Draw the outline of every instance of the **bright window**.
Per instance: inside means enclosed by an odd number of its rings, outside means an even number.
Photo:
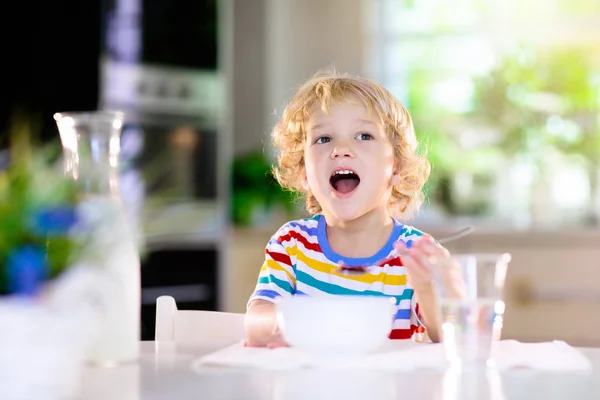
[[[556,226],[597,224],[600,213],[600,2],[595,0],[381,0],[372,2],[374,7],[367,31],[371,46],[368,62],[369,72],[403,101],[413,116],[418,134],[427,149],[434,168],[428,188],[429,203],[426,209],[437,211],[447,218],[468,218],[494,224],[529,226],[534,224]]]

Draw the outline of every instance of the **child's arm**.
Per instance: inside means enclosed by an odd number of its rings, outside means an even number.
[[[441,341],[441,328],[440,307],[438,303],[430,267],[432,257],[439,262],[450,259],[450,253],[427,235],[420,239],[409,249],[400,241],[396,243],[395,248],[400,255],[407,272],[409,282],[414,291],[414,295],[419,306],[419,310],[429,337],[433,342]],[[458,297],[462,297],[464,293],[464,286],[462,280],[457,278],[456,272],[452,266],[452,262],[447,262],[447,268],[443,268],[444,273],[442,277],[446,290],[452,291]]]
[[[274,347],[285,346],[286,344],[281,337],[278,327],[275,304],[269,301],[257,299],[251,302],[246,313],[245,321],[246,337],[246,344],[249,346],[264,347],[262,346]]]
[[[436,298],[433,285],[430,285],[417,288],[413,288],[422,318],[426,329],[427,335],[432,342],[436,343],[441,340],[439,314],[439,305]]]
[[[275,303],[279,297],[293,295],[295,291],[296,279],[292,261],[285,247],[289,240],[289,228],[284,226],[271,239],[265,248],[265,260],[259,274],[256,287],[249,300],[245,320],[247,345],[277,347],[285,344],[280,336],[276,317]]]

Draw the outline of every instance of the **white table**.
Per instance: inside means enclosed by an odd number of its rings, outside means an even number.
[[[138,400],[171,399],[176,400],[195,399],[267,399],[278,400],[301,399],[444,399],[529,399],[533,398],[550,399],[600,399],[600,348],[584,348],[580,349],[594,364],[594,372],[589,375],[566,373],[543,373],[526,370],[515,370],[488,376],[482,373],[460,382],[462,393],[456,396],[457,380],[449,373],[432,372],[390,373],[327,372],[310,370],[287,372],[276,372],[227,368],[206,368],[199,373],[191,369],[191,363],[199,357],[222,348],[224,344],[187,345],[183,344],[170,345],[151,342],[141,342],[142,357],[139,363],[110,368],[96,368],[87,370],[84,377],[82,400]]]

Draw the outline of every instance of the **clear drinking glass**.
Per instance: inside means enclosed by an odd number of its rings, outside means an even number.
[[[500,339],[505,305],[503,298],[504,285],[508,266],[512,257],[507,253],[500,254],[470,254],[456,255],[452,257],[452,268],[436,263],[433,269],[441,315],[442,329],[442,337],[448,361],[454,365],[476,364],[493,366],[492,344]]]
[[[494,368],[464,370],[460,368],[448,368],[445,372],[439,389],[441,393],[436,398],[443,400],[477,399],[498,400],[505,400],[506,398],[502,378],[498,370]]]
[[[75,180],[79,189],[80,200],[78,209],[82,224],[91,237],[90,252],[82,262],[99,267],[106,279],[101,289],[102,299],[98,299],[102,310],[101,317],[94,342],[89,351],[88,362],[99,365],[111,365],[138,360],[139,354],[141,288],[139,251],[120,196],[118,163],[120,151],[120,137],[124,116],[121,112],[56,113],[54,117],[59,130],[63,151],[64,173]]]

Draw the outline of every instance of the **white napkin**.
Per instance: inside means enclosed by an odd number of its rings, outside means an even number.
[[[361,369],[394,371],[431,370],[440,370],[447,367],[443,344],[417,343],[409,341],[393,341],[401,343],[384,346],[380,351],[364,355],[311,354],[292,348],[279,348],[275,349],[244,347],[243,343],[239,343],[200,358],[194,363],[193,368],[200,369],[209,366],[254,368],[272,370],[284,370],[304,368],[327,369]],[[540,371],[569,371],[588,372],[592,370],[592,364],[581,352],[562,341],[535,343],[523,343],[512,340],[504,340],[497,343],[494,353],[497,369],[504,370],[522,368]]]

